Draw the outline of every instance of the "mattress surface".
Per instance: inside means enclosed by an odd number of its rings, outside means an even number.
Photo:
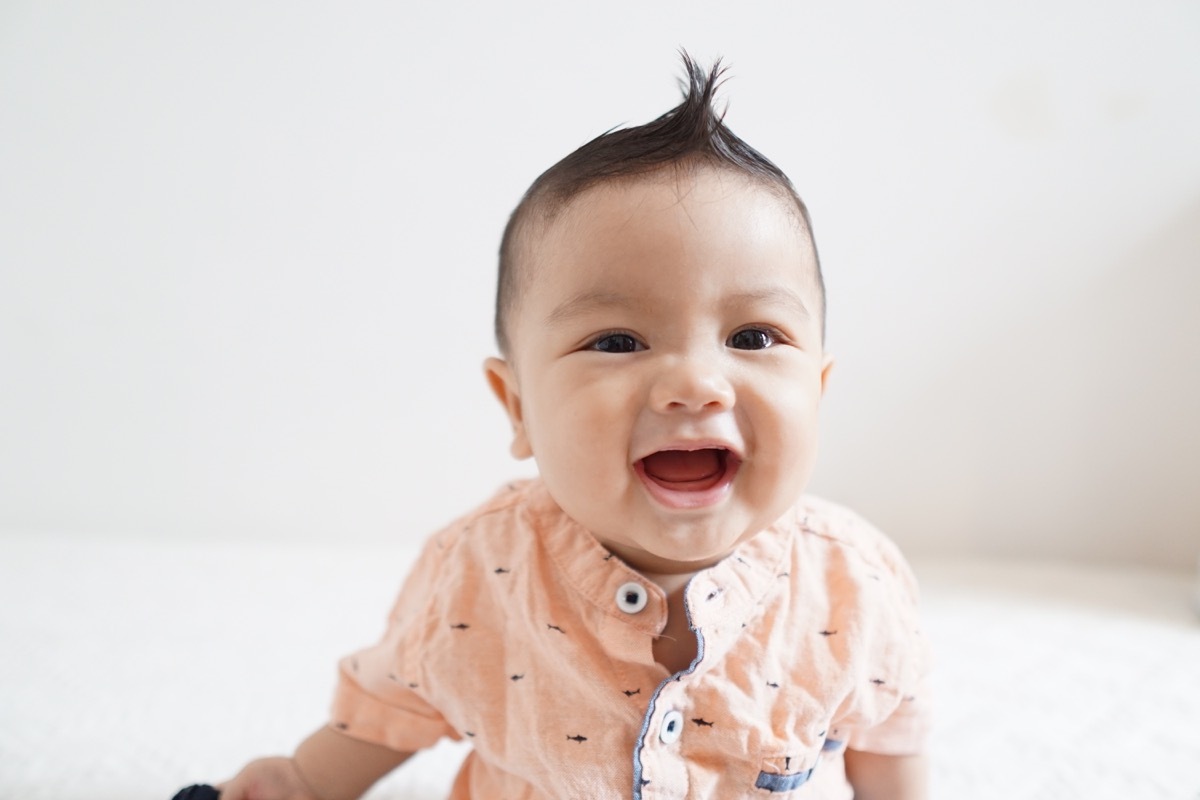
[[[167,800],[183,785],[227,778],[252,756],[289,752],[306,733],[323,724],[339,656],[377,638],[400,580],[416,552],[410,548],[265,544],[108,542],[51,536],[0,535],[0,797],[6,800]],[[1190,605],[1194,582],[1187,573],[962,558],[913,561],[922,584],[924,621],[936,647],[937,724],[931,750],[934,800],[1132,799],[1200,799],[1200,627]],[[372,800],[432,800],[444,798],[464,746],[448,742],[415,758],[371,791]]]

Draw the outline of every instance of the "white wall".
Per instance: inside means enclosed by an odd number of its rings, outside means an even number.
[[[676,102],[677,46],[703,59],[724,53],[731,66],[728,122],[791,174],[812,208],[830,289],[830,345],[840,358],[828,401],[822,464],[813,489],[857,506],[911,548],[1181,563],[1200,553],[1199,323],[1191,305],[1200,288],[1200,6],[1190,2],[887,3],[375,3],[9,3],[0,4],[0,528],[166,537],[368,538],[424,535],[527,466],[509,462],[504,421],[484,390],[479,365],[489,352],[495,247],[507,213],[539,170],[613,124],[645,122]]]

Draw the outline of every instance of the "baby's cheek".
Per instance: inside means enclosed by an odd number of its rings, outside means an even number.
[[[815,422],[806,409],[799,414],[773,417],[771,424],[757,434],[761,447],[757,460],[762,473],[763,491],[772,494],[782,494],[791,499],[803,490],[810,476],[816,459],[817,437]]]

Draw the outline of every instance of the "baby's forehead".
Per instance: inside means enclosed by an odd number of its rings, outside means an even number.
[[[704,182],[703,203],[709,206],[727,206],[732,212],[745,206],[754,195],[768,198],[768,203],[754,203],[769,214],[787,218],[811,247],[812,239],[806,214],[787,190],[770,182],[730,170],[707,169],[678,176],[671,170],[659,170],[647,175],[628,176],[596,182],[569,196],[541,198],[522,231],[524,255],[536,262],[541,251],[560,245],[580,246],[589,239],[595,246],[620,242],[628,227],[647,217],[683,204],[696,202],[699,182]]]
[[[539,304],[553,301],[565,292],[576,294],[584,283],[590,290],[603,291],[606,284],[633,284],[655,267],[655,252],[673,242],[696,253],[705,266],[681,279],[704,281],[708,245],[725,246],[729,263],[743,262],[744,245],[753,246],[754,233],[768,228],[784,234],[786,255],[767,253],[754,264],[772,267],[780,282],[789,283],[804,295],[804,305],[824,324],[824,288],[817,254],[803,205],[790,189],[737,171],[717,169],[665,170],[596,182],[570,196],[527,198],[529,206],[509,243],[507,276],[504,281],[501,325],[505,326],[502,341],[507,342],[507,321],[528,308],[525,304],[537,295]],[[726,232],[709,242],[704,237],[716,228]],[[760,268],[757,277],[774,281]]]
[[[554,264],[553,274],[573,263],[586,263],[588,270],[601,270],[613,265],[596,254],[636,254],[660,246],[662,239],[703,240],[710,231],[705,228],[720,227],[726,220],[749,238],[764,225],[787,228],[800,240],[804,258],[778,263],[779,270],[802,268],[817,269],[815,249],[805,214],[787,191],[761,180],[728,171],[706,170],[702,188],[696,175],[682,178],[669,174],[629,177],[593,184],[574,196],[556,201],[549,197],[522,231],[520,270],[524,291],[547,280],[546,264]],[[669,217],[676,227],[656,228],[655,221]]]
[[[682,165],[674,165],[648,173],[618,177],[594,182],[567,196],[546,198],[542,216],[546,229],[562,218],[573,214],[588,215],[599,205],[633,216],[695,200],[699,189],[703,188],[704,202],[712,204],[744,204],[748,196],[761,195],[772,199],[775,209],[791,217],[808,234],[808,225],[805,216],[788,190],[774,182],[730,168],[704,167],[686,167]]]

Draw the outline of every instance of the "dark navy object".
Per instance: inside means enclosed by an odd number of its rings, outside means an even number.
[[[215,787],[205,784],[188,786],[181,790],[174,796],[173,800],[219,800],[219,792]]]
[[[807,782],[815,770],[811,768],[806,771],[787,775],[764,772],[760,772],[755,784],[755,788],[765,789],[771,792],[789,792]]]

